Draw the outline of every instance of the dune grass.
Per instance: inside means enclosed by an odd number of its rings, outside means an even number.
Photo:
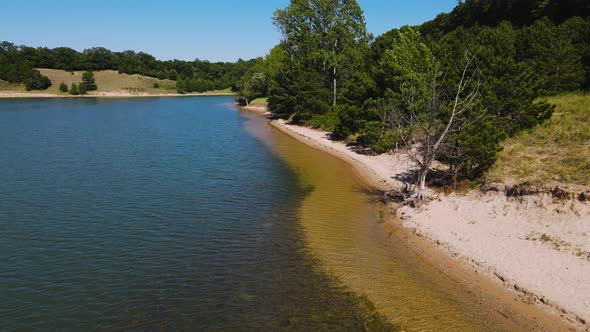
[[[217,95],[215,94],[222,95],[235,95],[236,93],[231,90],[233,89],[229,88],[225,88],[227,89],[215,90],[207,91],[202,93],[202,94],[213,95]],[[195,94],[199,94],[197,93],[192,93]]]
[[[0,91],[24,91],[24,85],[16,83],[10,83],[6,81],[2,80],[0,80]]]
[[[500,154],[497,162],[488,173],[486,177],[488,181],[503,182],[511,184],[530,184],[569,187],[576,186],[590,187],[590,94],[582,94],[578,93],[547,98],[549,102],[557,106],[552,117],[543,124],[509,139],[503,143],[504,150]]]
[[[264,106],[264,107],[268,106],[268,103],[267,98],[258,98],[253,100],[248,104],[251,106]]]

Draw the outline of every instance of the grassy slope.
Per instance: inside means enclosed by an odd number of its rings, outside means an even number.
[[[260,106],[264,107],[268,106],[267,98],[259,98],[255,99],[250,102],[250,106]]]
[[[135,74],[135,75],[122,74],[112,70],[107,70],[103,71],[95,71],[94,74],[98,90],[90,92],[89,94],[96,94],[108,92],[119,93],[144,94],[176,94],[176,82],[172,80],[164,80]],[[59,92],[59,86],[62,81],[70,87],[72,83],[80,83],[83,71],[70,72],[61,70],[47,69],[38,69],[41,73],[49,78],[52,82],[52,86],[44,91],[31,91],[31,93],[48,93],[52,94],[65,95],[64,93]],[[0,91],[10,91],[25,92],[24,85],[11,83],[0,81]],[[206,94],[233,94],[230,89],[206,92]],[[154,88],[154,83],[158,83],[159,88]]]
[[[122,74],[112,70],[98,71],[94,72],[96,83],[98,87],[97,92],[118,91],[141,93],[175,93],[175,81],[169,80],[160,80],[156,78],[148,77],[140,75],[134,75]],[[69,72],[61,70],[45,69],[39,69],[42,75],[47,76],[52,82],[52,86],[45,92],[52,93],[59,93],[59,86],[61,82],[65,82],[69,86],[73,83],[80,83],[83,71]],[[157,89],[153,88],[154,83],[158,83],[161,88]]]
[[[581,187],[586,188],[590,187],[590,94],[570,94],[548,98],[548,102],[558,105],[552,118],[542,125],[507,140],[503,143],[504,149],[500,154],[497,162],[487,175],[487,180],[516,184],[526,183],[575,188]]]
[[[10,83],[6,81],[0,80],[0,91],[4,91],[3,90],[7,91],[20,90],[24,90],[24,86],[20,84],[16,83]]]

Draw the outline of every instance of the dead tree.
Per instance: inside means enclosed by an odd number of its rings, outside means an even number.
[[[454,83],[450,93],[445,93],[444,88],[447,80],[434,67],[428,75],[428,87],[418,86],[416,82],[408,82],[401,94],[401,102],[388,104],[379,114],[383,121],[388,123],[392,129],[396,130],[401,141],[408,149],[408,156],[417,165],[417,175],[416,186],[417,190],[416,199],[423,201],[426,197],[426,180],[433,163],[439,155],[443,144],[451,132],[457,132],[463,130],[466,126],[461,124],[468,123],[467,115],[477,104],[480,96],[481,80],[478,66],[474,55],[466,51],[461,62],[461,73],[458,81]]]

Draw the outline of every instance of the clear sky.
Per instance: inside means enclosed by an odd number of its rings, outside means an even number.
[[[276,9],[286,7],[289,0],[89,0],[0,0],[0,39],[20,45],[56,47],[65,46],[80,50],[95,46],[101,46],[115,51],[130,50],[147,52],[162,60],[173,59],[192,60],[196,58],[214,61],[234,61],[239,58],[246,59],[264,55],[280,41],[281,36],[272,24],[271,16]],[[419,24],[435,17],[438,13],[450,11],[456,4],[457,0],[358,0],[365,13],[368,30],[376,36],[396,27]]]

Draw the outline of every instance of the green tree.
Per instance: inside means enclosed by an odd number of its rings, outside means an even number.
[[[385,123],[398,133],[398,140],[407,147],[408,155],[418,166],[417,187],[417,199],[423,200],[425,196],[425,188],[426,180],[432,164],[445,151],[444,147],[453,133],[459,133],[465,129],[469,123],[477,120],[480,109],[479,104],[481,81],[480,72],[475,58],[469,51],[465,51],[462,57],[456,59],[459,74],[458,81],[448,80],[441,70],[441,65],[421,38],[419,33],[410,28],[403,30],[390,51],[386,51],[382,64],[386,73],[390,73],[388,99],[376,110]]]
[[[51,82],[49,78],[40,74],[40,72],[36,70],[32,70],[28,76],[24,81],[25,87],[27,91],[36,90],[45,90],[51,86]]]
[[[559,92],[575,90],[579,88],[584,80],[584,74],[581,51],[572,44],[570,36],[565,28],[555,26],[547,19],[537,21],[532,25],[523,29],[521,32],[519,42],[519,58],[527,63],[534,72],[542,87],[542,93],[547,94],[554,94]]]
[[[68,86],[65,82],[61,82],[59,87],[59,91],[62,92],[67,93],[68,91]]]
[[[239,93],[243,97],[246,104],[247,105],[254,99],[261,97],[266,96],[268,91],[268,79],[265,73],[257,72],[250,75],[245,76],[242,80],[241,87]]]
[[[187,92],[186,87],[185,81],[182,77],[178,77],[178,78],[176,81],[176,87],[177,93],[183,94]]]
[[[283,10],[277,10],[274,15],[273,21],[283,34],[283,46],[296,66],[305,70],[316,70],[320,73],[322,81],[331,91],[332,104],[336,106],[339,87],[344,85],[347,80],[362,61],[362,54],[361,49],[367,47],[368,37],[363,13],[356,0],[292,0],[289,6]]]
[[[71,95],[79,95],[80,93],[78,86],[76,83],[72,83],[70,88],[69,91]]]
[[[81,82],[78,86],[78,91],[80,95],[86,95],[88,91],[86,90],[86,86],[82,83]]]
[[[87,71],[83,73],[82,77],[82,81],[79,86],[81,92],[83,90],[86,91],[92,91],[97,90],[97,86],[95,82],[94,73],[91,71]]]

